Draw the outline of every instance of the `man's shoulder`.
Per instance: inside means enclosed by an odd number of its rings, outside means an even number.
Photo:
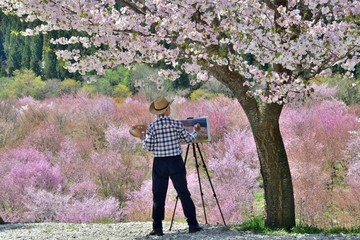
[[[180,121],[180,120],[175,119],[171,118],[169,118],[169,121],[175,125],[181,126],[182,124]]]
[[[158,125],[169,125],[179,127],[183,126],[182,125],[182,124],[179,120],[168,117],[164,117],[160,119],[157,119],[160,121],[154,124]]]

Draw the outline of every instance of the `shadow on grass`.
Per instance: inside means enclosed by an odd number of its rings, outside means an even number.
[[[194,239],[209,239],[209,236],[211,236],[211,239],[221,239],[223,235],[223,233],[227,231],[229,233],[230,233],[229,229],[227,227],[220,225],[211,226],[211,225],[201,225],[203,228],[203,230],[195,233],[188,233],[188,228],[181,229],[170,231],[166,231],[168,230],[164,229],[164,235],[162,236],[145,236],[134,238],[134,240],[149,239],[175,239],[180,240],[185,239],[183,240]],[[234,235],[235,237],[235,232]]]
[[[34,228],[34,225],[22,222],[16,222],[12,223],[8,223],[0,224],[0,232],[5,231],[19,229],[29,229]]]

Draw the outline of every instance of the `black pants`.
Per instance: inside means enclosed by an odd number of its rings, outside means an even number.
[[[196,213],[195,206],[191,198],[191,196],[187,186],[185,165],[180,154],[179,156],[163,157],[154,157],[152,176],[153,205],[152,218],[153,216],[153,229],[158,228],[162,226],[161,223],[164,219],[165,209],[165,202],[168,186],[169,178],[171,179],[175,189],[178,195],[183,207],[184,214],[187,219],[188,225],[194,225],[198,224],[196,217]]]

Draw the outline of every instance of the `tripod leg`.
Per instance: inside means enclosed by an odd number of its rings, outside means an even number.
[[[176,210],[179,197],[177,196],[176,195],[176,200],[173,212],[170,226],[169,231],[171,231],[173,223]]]
[[[198,178],[199,185],[201,196],[203,209],[204,213],[205,223],[208,224],[206,212],[205,207],[203,195],[201,180],[200,179],[199,166],[196,153],[195,143],[192,143],[193,148],[193,152],[195,160],[196,167]]]
[[[171,231],[173,223],[176,210],[179,197],[177,194],[176,198],[175,205],[173,212],[170,226],[169,231]],[[184,165],[186,165],[188,154],[190,145],[188,145],[187,148],[185,157],[184,161]]]
[[[196,145],[196,146],[202,161],[203,166],[207,175],[210,185],[212,189],[213,195],[214,196],[218,207],[224,224],[226,226],[225,220],[221,209],[220,206],[219,202],[212,183],[208,170],[201,152],[199,146],[197,142]]]

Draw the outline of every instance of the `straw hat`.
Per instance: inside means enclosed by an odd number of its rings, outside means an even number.
[[[163,114],[167,109],[173,101],[174,100],[169,101],[164,97],[159,97],[153,102],[152,102],[149,108],[149,111],[154,114],[159,115]]]

